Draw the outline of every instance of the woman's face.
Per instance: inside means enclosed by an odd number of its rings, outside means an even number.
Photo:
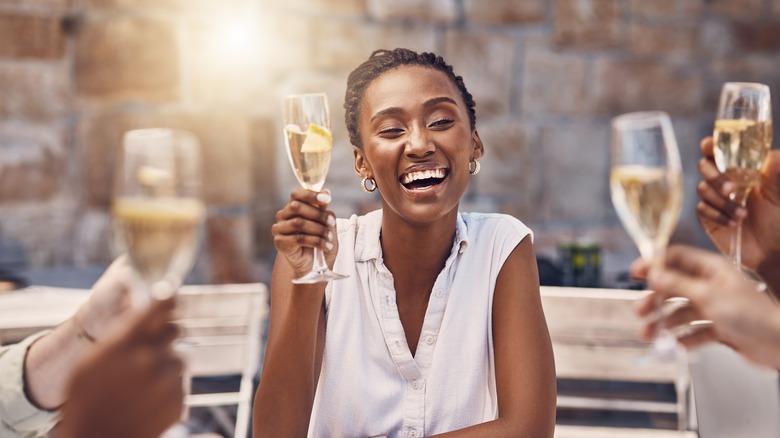
[[[444,73],[433,68],[413,65],[400,67],[384,73],[373,81],[366,89],[359,114],[359,129],[364,149],[355,148],[355,167],[360,177],[374,177],[382,197],[385,214],[393,213],[409,222],[422,225],[456,212],[460,199],[467,187],[470,175],[468,169],[469,162],[482,156],[483,148],[477,132],[471,130],[467,109],[457,87]]]

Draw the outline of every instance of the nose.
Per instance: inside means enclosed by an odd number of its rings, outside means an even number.
[[[428,134],[428,131],[423,127],[416,127],[411,130],[407,140],[405,153],[408,157],[417,158],[422,158],[434,153],[435,147],[434,143]]]

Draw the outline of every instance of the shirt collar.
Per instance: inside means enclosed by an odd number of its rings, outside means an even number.
[[[380,209],[371,212],[359,218],[355,249],[355,261],[362,261],[375,260],[381,258],[381,249],[380,238],[382,218],[382,210]],[[462,254],[469,245],[468,232],[467,226],[460,212],[459,211],[456,221],[456,230],[451,255],[455,253]]]

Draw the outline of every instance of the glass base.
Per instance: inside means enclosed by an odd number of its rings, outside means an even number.
[[[339,274],[326,269],[327,270],[312,271],[300,278],[291,280],[293,284],[312,284],[334,280],[344,279],[350,277],[347,275]]]

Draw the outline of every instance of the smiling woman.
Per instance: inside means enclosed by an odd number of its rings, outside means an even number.
[[[538,279],[530,229],[512,216],[458,212],[460,200],[485,151],[477,130],[474,103],[461,78],[437,55],[399,49],[376,52],[349,76],[345,101],[346,123],[354,150],[354,166],[365,190],[379,189],[383,208],[365,215],[336,220],[328,207],[330,193],[295,189],[272,229],[278,253],[272,280],[271,322],[262,378],[255,401],[254,436],[366,437],[470,436],[552,436],[555,422],[555,376],[552,350],[539,296]],[[323,250],[330,265],[350,278],[325,284],[295,285],[289,281],[310,268],[314,246]]]

